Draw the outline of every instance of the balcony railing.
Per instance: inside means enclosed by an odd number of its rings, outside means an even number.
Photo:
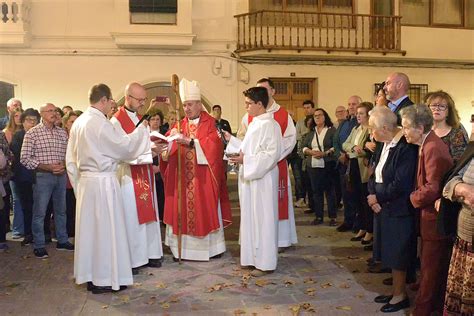
[[[364,52],[396,53],[405,54],[401,49],[401,28],[399,16],[389,16],[357,14],[316,13],[310,12],[278,11],[269,11],[265,10],[237,15],[238,35],[237,52],[242,52],[260,50],[295,50],[299,52],[303,50],[320,50],[329,52],[333,51]]]
[[[30,23],[30,0],[0,0],[0,47],[12,47],[27,46],[29,37]]]

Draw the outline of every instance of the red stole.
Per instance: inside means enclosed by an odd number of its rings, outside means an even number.
[[[279,216],[279,220],[286,220],[289,218],[288,211],[288,165],[286,159],[281,159],[277,165],[279,170],[278,187],[278,202]],[[281,126],[282,137],[286,130],[288,123],[288,112],[284,108],[280,107],[280,109],[273,114],[273,119]],[[249,115],[248,118],[249,125],[253,119],[253,117]]]
[[[156,222],[157,219],[154,202],[154,175],[151,163],[146,165],[130,165],[131,175],[133,182],[139,224],[144,224],[150,222]],[[135,129],[135,125],[126,112],[125,107],[120,107],[114,116],[120,123],[124,131],[128,134],[132,133]]]

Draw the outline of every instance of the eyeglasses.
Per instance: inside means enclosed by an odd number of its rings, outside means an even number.
[[[32,123],[36,123],[38,120],[35,118],[27,118],[29,117],[25,118],[25,121],[32,122]]]
[[[137,98],[131,95],[127,95],[130,97],[134,99],[140,103],[142,103],[146,102],[148,98],[142,98],[144,99]]]
[[[448,107],[448,105],[446,104],[431,104],[429,105],[430,109],[434,110],[438,109],[436,110],[445,111]]]

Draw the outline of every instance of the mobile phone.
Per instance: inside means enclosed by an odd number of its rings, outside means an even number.
[[[156,96],[155,99],[156,102],[166,102],[166,101],[168,97],[166,96]]]

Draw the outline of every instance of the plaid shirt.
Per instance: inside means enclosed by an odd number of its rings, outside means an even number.
[[[68,138],[66,131],[62,128],[54,127],[51,129],[47,128],[43,123],[40,123],[29,130],[25,135],[23,145],[22,145],[20,162],[28,169],[36,169],[39,164],[50,164],[64,162],[65,160]]]

